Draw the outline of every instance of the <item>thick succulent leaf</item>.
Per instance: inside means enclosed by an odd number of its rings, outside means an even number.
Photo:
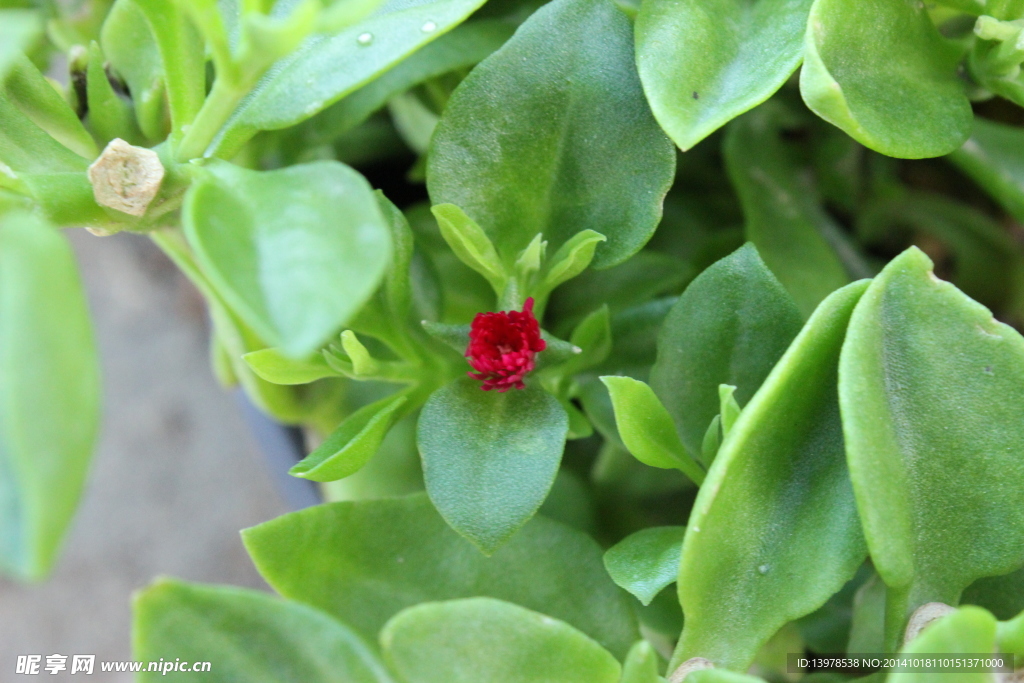
[[[402,415],[400,409],[407,401],[407,396],[399,394],[387,397],[360,409],[350,415],[326,438],[322,444],[289,471],[292,476],[323,482],[338,480],[353,474],[362,468],[378,450],[391,427]]]
[[[296,360],[289,358],[273,347],[245,354],[242,358],[249,367],[261,378],[274,384],[289,385],[306,384],[327,377],[339,375],[327,363],[322,353],[315,354],[308,359]]]
[[[17,106],[2,88],[0,88],[0,118],[3,122],[0,132],[0,162],[15,172],[21,174],[37,174],[78,172],[83,174],[89,164],[86,159],[63,145],[35,123]]]
[[[275,130],[289,127],[307,119],[367,83],[394,66],[423,46],[449,31],[482,5],[484,0],[388,0],[378,11],[356,25],[332,35],[317,35],[306,40],[299,49],[273,67],[238,108],[207,153],[229,158],[259,130]]]
[[[470,598],[460,600],[422,604],[403,611],[390,620],[381,633],[380,640],[387,662],[400,678],[407,683],[479,683],[484,675],[489,683],[618,683],[621,669],[615,658],[591,638],[565,623],[515,605],[490,598]]]
[[[436,508],[451,526],[488,554],[493,553],[533,516],[544,500],[554,481],[561,459],[568,428],[568,417],[557,399],[537,386],[501,393],[482,390],[479,382],[464,378],[435,391],[423,408],[419,422],[417,440],[421,454],[427,491]]]
[[[731,180],[741,200],[746,221],[745,230],[747,240],[754,244],[764,261],[791,295],[804,315],[808,317],[827,295],[851,281],[837,253],[835,240],[828,239],[840,233],[840,229],[824,210],[815,190],[809,183],[781,139],[782,131],[778,124],[779,110],[765,105],[739,119],[728,127],[724,148],[724,155]]]
[[[153,141],[165,137],[167,130],[164,71],[160,51],[145,14],[134,0],[116,0],[103,24],[100,43],[104,54],[117,74],[125,80],[131,93],[139,126],[145,136]]]
[[[0,12],[0,84],[4,81],[7,72],[16,58],[36,40],[42,32],[43,24],[38,14],[34,11],[23,9],[5,9]]]
[[[243,540],[261,574],[281,595],[318,607],[350,624],[366,638],[374,638],[390,617],[403,609],[424,602],[479,596],[487,596],[512,602],[572,624],[621,658],[639,635],[628,596],[612,583],[601,562],[602,549],[584,533],[538,516],[489,559],[448,527],[423,494],[409,497],[323,505],[286,515],[243,532]]]
[[[206,69],[205,46],[198,32],[187,18],[179,3],[162,0],[133,0],[145,16],[156,42],[166,88],[173,136],[181,136],[184,132],[184,127],[191,123],[202,106],[206,95]]]
[[[391,98],[426,80],[443,75],[454,70],[469,68],[482,61],[511,37],[515,27],[506,22],[497,20],[469,21],[457,27],[447,34],[420,49],[403,61],[311,119],[304,128],[306,139],[312,142],[328,142],[361,123],[374,112],[386,105]]]
[[[323,612],[304,605],[275,598],[262,592],[232,587],[193,584],[171,579],[161,579],[134,598],[133,652],[136,659],[148,662],[162,660],[172,665],[179,662],[211,662],[210,672],[174,672],[170,678],[179,681],[301,681],[305,683],[391,683],[392,679],[371,649],[348,627]],[[141,683],[166,680],[167,671],[141,673],[138,679]]]
[[[66,148],[87,159],[93,159],[98,153],[97,145],[77,115],[58,90],[47,79],[26,55],[18,55],[11,64],[2,89],[6,97],[37,126]]]
[[[660,591],[675,581],[678,577],[682,543],[685,527],[650,527],[636,532],[621,541],[607,551],[604,556],[604,563],[609,574],[616,583],[639,599],[644,605],[648,605]]]
[[[1024,221],[1024,130],[1018,127],[1006,125],[976,117],[971,138],[958,150],[948,156],[952,162],[971,177],[1019,221]]]
[[[985,654],[994,652],[996,643],[996,620],[990,613],[978,607],[966,606],[931,623],[911,642],[902,648],[901,654],[910,656],[919,655],[940,655]],[[906,673],[896,671],[887,676],[886,683],[930,683],[939,677],[933,672]],[[994,678],[992,673],[985,671],[964,671],[955,673],[956,683],[990,683]]]
[[[1018,427],[1024,420],[1024,340],[1015,330],[994,320],[989,311],[931,273],[932,261],[913,247],[892,261],[876,278],[854,312],[842,354],[840,373],[840,398],[849,466],[867,541],[875,567],[889,588],[890,619],[887,628],[890,645],[902,630],[906,618],[919,604],[934,601],[956,604],[962,590],[978,578],[1007,573],[1024,564],[1024,461],[1024,440]]]
[[[752,245],[747,245],[708,268],[692,282],[666,317],[659,337],[657,361],[651,371],[651,385],[674,419],[681,438],[689,453],[700,453],[708,425],[720,411],[719,385],[726,384],[737,387],[735,397],[741,405],[748,401],[801,328],[802,318],[791,297],[767,268]]]
[[[802,61],[806,23],[812,0],[652,0],[642,4],[636,23],[637,62],[643,86],[655,116],[663,128],[682,150],[687,150],[733,118],[762,103],[781,87]]]
[[[186,198],[182,216],[186,235],[206,275],[237,314],[271,344],[293,359],[308,357],[339,330],[376,289],[390,260],[391,233],[369,184],[355,170],[336,162],[318,162],[267,172],[252,171],[224,163],[212,164],[210,173],[194,184]]]
[[[974,115],[957,71],[961,51],[938,33],[924,4],[902,0],[815,0],[808,20],[803,68],[800,77],[800,89],[805,102],[814,112],[866,146],[886,155],[903,158],[922,158],[940,156],[956,150],[969,136]]]
[[[868,284],[860,281],[839,290],[823,302],[746,407],[720,449],[694,504],[684,541],[678,582],[680,599],[686,619],[673,661],[675,666],[692,657],[702,657],[729,669],[745,671],[761,648],[782,626],[819,608],[851,578],[864,560],[866,550],[845,460],[837,388],[839,359],[849,317]]]
[[[660,661],[657,653],[647,640],[638,642],[631,648],[623,665],[621,683],[664,683],[664,679],[658,675]]]
[[[37,579],[45,575],[53,563],[82,491],[99,421],[100,386],[98,364],[86,302],[70,247],[54,228],[29,215],[11,214],[0,220],[0,569],[22,578]]]
[[[680,440],[671,416],[648,385],[629,377],[606,376],[601,379],[608,389],[614,409],[617,430],[622,442],[634,457],[649,466],[666,469],[679,469],[698,485],[704,481],[705,472],[688,453]]]
[[[556,0],[534,13],[504,46],[474,69],[452,96],[436,130],[428,164],[428,186],[433,203],[455,203],[484,228],[494,242],[503,261],[510,266],[536,235],[542,232],[551,254],[580,231],[591,229],[607,237],[597,248],[593,264],[600,269],[623,261],[645,245],[660,220],[662,200],[674,176],[675,156],[672,144],[657,125],[644,98],[634,62],[631,23],[609,0]]]

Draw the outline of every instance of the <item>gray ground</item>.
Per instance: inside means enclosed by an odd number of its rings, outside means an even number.
[[[50,581],[36,586],[20,585],[0,578],[0,681],[34,680],[38,677],[14,675],[17,654],[96,654],[98,660],[130,660],[130,594],[162,573],[192,580],[266,588],[242,548],[237,530],[285,513],[285,506],[274,491],[254,441],[232,397],[217,386],[208,367],[204,313],[201,300],[146,238],[129,234],[98,239],[78,230],[68,232],[76,249],[92,307],[104,371],[105,403],[104,429],[94,457],[90,480],[63,554]],[[102,674],[98,671],[91,677],[41,674],[40,680],[130,681],[130,674]]]

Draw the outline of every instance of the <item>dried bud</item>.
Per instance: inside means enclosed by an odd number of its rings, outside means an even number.
[[[133,146],[118,138],[111,141],[93,164],[88,168],[88,177],[93,187],[95,200],[99,204],[135,216],[143,216],[159,190],[164,174],[164,169],[156,153],[149,149]]]
[[[524,389],[523,377],[535,368],[535,354],[546,349],[546,343],[541,339],[539,325],[533,314],[534,298],[528,298],[525,303],[522,311],[478,313],[471,324],[469,345],[465,354],[476,373],[470,372],[469,376],[484,382],[482,389],[504,392],[511,388]]]

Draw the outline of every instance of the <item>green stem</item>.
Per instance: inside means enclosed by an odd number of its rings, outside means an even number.
[[[175,157],[180,163],[202,157],[218,133],[234,112],[237,106],[250,90],[243,85],[229,84],[224,78],[217,78],[212,89],[203,106],[182,140]]]
[[[900,588],[886,587],[886,601],[884,631],[884,649],[886,653],[894,653],[898,652],[911,610],[910,597],[912,586],[910,585]]]

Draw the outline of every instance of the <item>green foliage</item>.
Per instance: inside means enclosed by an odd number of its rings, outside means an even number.
[[[621,669],[614,657],[587,636],[565,623],[511,604],[488,598],[473,598],[439,603],[428,603],[409,608],[392,618],[381,633],[381,642],[387,660],[402,679],[411,683],[475,683],[485,670],[489,680],[498,683],[617,683]]]
[[[100,389],[95,348],[84,295],[69,245],[53,227],[30,215],[13,213],[0,220],[0,568],[24,579],[42,579],[51,568],[84,485],[92,447],[98,430]]]
[[[921,158],[944,155],[957,149],[969,137],[973,113],[956,71],[960,50],[940,35],[922,4],[900,0],[814,0],[807,25],[803,68],[800,77],[800,90],[807,105],[817,114],[863,144],[882,153],[903,158]]]
[[[320,348],[359,308],[375,289],[384,273],[389,257],[391,237],[369,185],[356,172],[338,163],[323,162],[260,173],[218,163],[190,190],[183,212],[185,232],[206,275],[233,309],[270,344],[277,346],[289,357],[301,358]],[[315,204],[302,201],[311,194],[319,199]],[[347,297],[333,296],[334,291],[347,291]]]
[[[687,150],[732,119],[763,102],[778,90],[799,65],[803,57],[803,41],[811,0],[714,0],[710,2],[691,2],[676,0],[657,0],[643,3],[636,21],[638,67],[645,91],[658,121],[681,149]]]
[[[721,448],[696,499],[687,527],[679,573],[679,591],[686,621],[673,661],[678,663],[697,656],[735,670],[745,670],[768,639],[788,622],[818,608],[845,584],[864,560],[865,548],[845,462],[837,390],[837,372],[847,323],[867,284],[861,281],[837,291],[823,302],[743,411]]]
[[[566,413],[554,397],[535,386],[503,393],[481,391],[477,382],[465,379],[439,389],[424,406],[417,437],[422,458],[427,491],[437,509],[452,527],[488,554],[492,554],[535,514],[553,484],[561,458],[568,425]],[[494,506],[495,496],[503,502]]]
[[[1020,542],[1024,517],[1018,502],[1024,495],[1024,466],[1017,455],[1022,447],[1013,425],[1020,423],[1023,401],[1017,398],[1024,388],[1024,341],[1016,331],[994,320],[989,311],[931,273],[932,263],[923,253],[912,248],[890,263],[872,284],[854,313],[840,363],[840,399],[850,472],[872,560],[889,589],[888,639],[893,643],[908,613],[927,602],[956,603],[962,591],[977,578],[1006,573],[1024,564],[1024,546]]]
[[[552,249],[558,249],[579,231],[590,229],[608,238],[596,248],[595,265],[605,267],[622,262],[648,241],[661,215],[660,203],[670,184],[675,164],[671,144],[657,125],[646,104],[634,64],[630,23],[609,0],[556,0],[533,15],[503,48],[480,64],[454,94],[439,123],[430,152],[427,182],[433,202],[459,205],[492,238],[502,261],[509,267],[535,236],[541,233]]]
[[[243,539],[257,567],[267,582],[285,597],[317,607],[345,621],[366,638],[371,640],[393,615],[418,603],[482,596],[511,602],[569,623],[621,658],[638,637],[635,620],[626,595],[611,582],[602,564],[600,547],[587,535],[541,517],[535,518],[490,557],[485,557],[473,545],[448,528],[424,495],[327,505],[289,514],[243,532]]]
[[[719,384],[737,386],[737,401],[742,405],[749,400],[800,329],[801,317],[791,298],[764,264],[753,246],[746,246],[704,271],[686,290],[667,316],[659,334],[657,360],[651,371],[653,388],[674,419],[683,443],[692,454],[700,452],[708,425],[720,410]]]
[[[657,594],[677,578],[685,527],[651,527],[634,533],[608,550],[603,559],[609,574],[616,583],[634,595],[645,605],[649,605]]]
[[[162,660],[172,665],[182,660],[188,663],[211,662],[210,672],[171,673],[171,680],[187,681],[286,680],[316,683],[391,683],[392,679],[374,653],[350,628],[320,611],[301,604],[277,599],[260,592],[230,587],[207,586],[166,579],[157,581],[134,598],[134,652],[148,662]],[[163,681],[168,671],[141,673],[139,681]]]
[[[841,674],[787,672],[787,653],[1009,651],[1024,663],[1024,431],[1024,295],[1024,116],[1024,0],[266,0],[0,0],[0,568],[17,578],[41,578],[51,566],[81,490],[99,415],[95,350],[71,252],[54,227],[147,233],[203,295],[209,309],[213,371],[275,419],[301,427],[310,451],[289,473],[319,483],[327,503],[246,529],[243,539],[259,570],[282,597],[160,580],[136,599],[136,659],[213,661],[209,674],[167,673],[186,680],[439,682],[458,681],[658,683],[695,683],[841,683]],[[925,602],[951,613],[903,644],[908,621]],[[108,208],[110,191],[145,208],[139,217]],[[930,680],[931,674],[877,672],[863,681]],[[498,369],[483,386],[472,372],[485,361]]]

